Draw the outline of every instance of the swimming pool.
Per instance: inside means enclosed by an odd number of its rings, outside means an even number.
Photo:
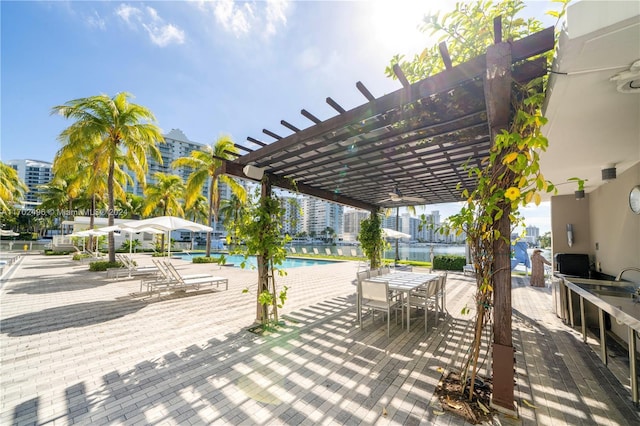
[[[278,267],[284,269],[308,266],[326,265],[340,263],[336,261],[321,259],[286,258],[284,262]],[[228,264],[234,264],[234,266],[239,268],[245,257],[241,255],[229,255],[225,254],[226,262]],[[201,257],[205,255],[205,253],[194,253],[190,254],[184,253],[176,253],[171,256],[185,260],[190,261],[195,257]],[[256,256],[250,256],[246,261],[245,269],[250,269],[258,267],[257,266]],[[218,253],[212,253],[212,257],[219,257]]]

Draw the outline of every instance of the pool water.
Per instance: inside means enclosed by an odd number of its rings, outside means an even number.
[[[277,267],[284,269],[307,266],[326,265],[339,263],[339,261],[326,260],[322,259],[312,259],[290,258],[286,258],[282,264]],[[234,267],[240,268],[243,261],[245,261],[244,256],[240,255],[225,255],[226,263],[229,264],[234,264]],[[185,260],[190,261],[195,257],[201,257],[205,255],[205,253],[195,253],[191,254],[181,253],[176,253],[171,256]],[[255,256],[249,256],[247,260],[246,259],[245,269],[257,268],[257,261]],[[219,256],[219,254],[212,254],[213,258]]]

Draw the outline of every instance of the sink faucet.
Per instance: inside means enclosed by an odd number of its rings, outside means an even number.
[[[640,268],[630,267],[626,268],[624,268],[617,276],[615,279],[615,281],[621,281],[621,278],[624,272],[632,270],[640,273]]]

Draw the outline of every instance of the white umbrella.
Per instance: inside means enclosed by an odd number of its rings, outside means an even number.
[[[173,216],[162,216],[158,217],[136,221],[128,222],[121,224],[135,229],[147,228],[148,227],[168,232],[168,256],[170,259],[170,231],[184,229],[194,231],[201,231],[212,232],[214,228],[194,222],[181,218]]]
[[[148,227],[139,229],[128,226],[121,224],[100,228],[101,231],[109,232],[114,231],[128,232],[129,236],[130,246],[129,244],[130,253],[129,260],[130,258],[129,273],[129,277],[131,276],[132,254],[132,234],[137,233],[145,232],[153,234],[160,234],[165,231]],[[134,222],[132,222],[126,222],[130,224]]]
[[[109,233],[100,229],[87,229],[89,230],[85,230],[73,233],[71,236],[82,237],[91,237],[97,236],[95,237],[106,235]],[[98,248],[96,243],[96,254]],[[84,245],[84,240],[83,242],[83,247]]]
[[[407,238],[411,238],[411,235],[387,228],[382,228],[383,236],[384,236],[388,238],[398,239]]]
[[[21,234],[15,232],[11,230],[0,230],[0,236],[17,236]]]

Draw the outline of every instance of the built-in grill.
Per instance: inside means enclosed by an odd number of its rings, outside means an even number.
[[[585,278],[589,278],[590,264],[588,254],[564,253],[559,253],[555,255],[556,271],[562,274],[567,275]]]

